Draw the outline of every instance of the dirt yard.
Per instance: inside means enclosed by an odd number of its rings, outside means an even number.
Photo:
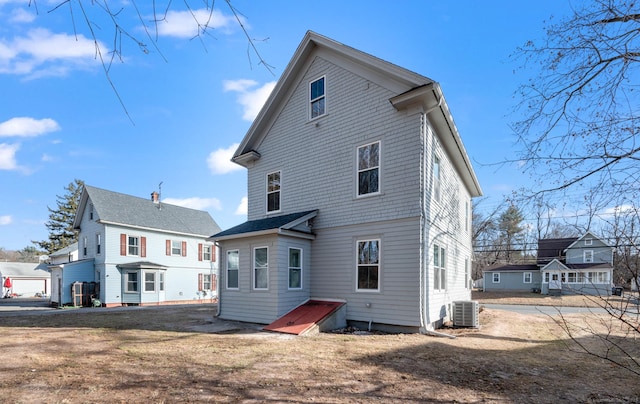
[[[523,316],[509,312],[485,309],[480,313],[480,329],[444,329],[456,339],[411,334],[325,333],[314,336],[297,337],[261,332],[256,325],[220,321],[213,318],[214,306],[176,306],[125,309],[87,309],[0,316],[1,349],[0,374],[0,401],[16,403],[124,403],[145,401],[155,403],[214,402],[279,402],[362,403],[366,402],[523,403],[589,402],[598,403],[640,402],[639,377],[604,360],[571,351],[573,347],[556,323],[544,315]],[[586,319],[576,314],[568,319],[578,324]],[[594,339],[584,334],[579,341],[590,345]],[[585,321],[592,322],[599,319],[592,314]]]

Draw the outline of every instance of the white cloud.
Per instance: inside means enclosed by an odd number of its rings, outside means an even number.
[[[0,123],[0,137],[7,137],[11,136],[20,137],[29,137],[38,136],[46,133],[60,130],[60,126],[55,120],[47,118],[43,119],[36,119],[29,117],[16,117]]]
[[[35,12],[31,11],[32,10],[28,11],[23,8],[16,8],[11,12],[11,16],[9,18],[9,22],[20,23],[29,23],[34,21],[36,17]]]
[[[207,163],[210,170],[212,174],[224,174],[235,171],[241,170],[243,168],[241,166],[231,161],[232,156],[239,145],[237,142],[225,149],[218,149],[210,153],[207,159]]]
[[[0,170],[14,170],[19,168],[16,161],[15,156],[16,152],[21,147],[17,144],[0,143]]]
[[[197,9],[198,10],[170,11],[166,13],[166,18],[158,23],[158,34],[161,36],[167,36],[181,38],[192,38],[204,32],[200,31],[206,26],[207,32],[215,29],[227,34],[233,32],[233,28],[237,23],[234,16],[226,15],[217,10]]]
[[[190,198],[185,198],[181,199],[177,198],[166,198],[161,201],[164,203],[200,210],[204,210],[210,208],[217,210],[221,210],[222,206],[221,202],[216,198],[205,198],[194,197]]]
[[[37,28],[29,31],[26,36],[16,37],[10,40],[0,39],[0,73],[24,75],[30,78],[36,78],[48,76],[59,76],[66,75],[72,69],[83,68],[99,63],[96,57],[96,46],[94,41],[81,35],[69,35],[65,33],[57,34],[42,28]],[[103,53],[108,49],[105,45],[99,42],[99,46]]]
[[[252,80],[241,79],[239,80],[227,80],[223,82],[223,88],[225,92],[229,91],[238,92],[237,102],[243,107],[243,120],[252,121],[258,114],[275,86],[276,82],[274,81],[268,82],[259,87],[255,88],[258,84],[258,83]]]
[[[9,215],[2,215],[4,216],[0,216],[0,226],[3,225],[8,225],[12,223],[12,217]]]
[[[235,214],[238,215],[246,215],[248,210],[248,199],[246,196],[242,198],[240,203],[236,209]]]
[[[41,158],[41,161],[46,162],[51,162],[55,161],[55,158],[52,156],[46,153],[44,153]]]

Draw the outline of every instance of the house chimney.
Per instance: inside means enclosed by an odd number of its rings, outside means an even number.
[[[159,193],[155,191],[151,193],[151,199],[155,204],[159,203]]]

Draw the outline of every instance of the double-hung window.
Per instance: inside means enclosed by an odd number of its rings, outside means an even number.
[[[211,261],[211,252],[212,246],[207,244],[205,244],[204,246],[203,244],[202,255],[202,259],[205,261]]]
[[[180,241],[172,240],[171,243],[171,255],[175,255],[180,256],[182,255],[182,251],[183,243]]]
[[[584,263],[593,263],[593,250],[585,250],[584,253]]]
[[[446,252],[445,248],[435,244],[433,248],[434,260],[434,290],[446,290]]]
[[[379,281],[380,273],[380,240],[373,239],[375,240],[361,240],[357,241],[357,291],[376,291],[380,289]]]
[[[288,285],[289,289],[302,289],[302,250],[298,248],[289,248],[289,276]]]
[[[125,287],[125,291],[128,293],[137,293],[138,291],[138,272],[125,272],[125,280],[126,284]]]
[[[379,192],[380,166],[380,142],[376,142],[358,147],[357,153],[358,165],[357,173],[358,177],[358,190],[357,195],[360,196]]]
[[[96,235],[96,254],[101,254],[101,235],[102,234],[98,233]]]
[[[87,256],[88,251],[87,242],[87,236],[83,237],[83,255],[86,256]]]
[[[492,279],[493,283],[500,283],[500,273],[493,273],[493,275]],[[547,276],[545,278],[547,283],[548,281],[548,273],[546,273]]]
[[[239,285],[239,250],[232,250],[227,252],[227,258],[226,262],[227,270],[226,269],[227,275],[226,279],[227,289],[238,289]]]
[[[325,77],[322,77],[310,83],[310,118],[313,119],[320,116],[324,115],[326,111],[325,104]]]
[[[156,272],[152,271],[145,271],[144,274],[144,292],[155,292],[156,290]]]
[[[254,289],[268,289],[268,247],[259,247],[254,249]]]
[[[532,283],[532,272],[524,272],[523,275],[523,283]]]
[[[267,212],[276,212],[280,211],[281,182],[281,171],[278,171],[267,174]]]
[[[127,239],[127,255],[136,256],[140,255],[139,254],[139,238],[135,236],[128,236]]]

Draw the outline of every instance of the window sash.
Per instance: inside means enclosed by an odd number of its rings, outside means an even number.
[[[171,243],[171,254],[174,255],[181,256],[182,254],[182,241],[178,241],[172,240]]]
[[[588,251],[584,251],[584,262],[587,263],[592,263],[594,260],[594,254],[592,250],[586,250]]]
[[[357,241],[357,290],[366,291],[376,291],[380,289],[380,240],[375,239],[373,240],[363,240]]]
[[[358,167],[358,195],[365,195],[379,192],[380,172],[380,142],[375,142],[362,146],[358,147],[357,153]]]
[[[211,259],[211,250],[212,246],[210,245],[203,245],[202,254],[203,260],[206,261],[210,261]]]
[[[434,156],[433,171],[433,179],[434,199],[439,201],[441,196],[441,162],[439,156]]]
[[[526,283],[532,283],[532,273],[530,272],[526,272],[524,273],[523,274],[523,282]]]
[[[137,256],[139,255],[139,238],[134,236],[128,236],[128,240],[127,249],[128,255]]]
[[[495,283],[500,283],[500,273],[494,273],[492,279],[494,284]]]
[[[267,174],[267,212],[275,212],[280,211],[280,202],[281,180],[281,171],[277,171],[272,173]]]
[[[259,247],[254,249],[254,289],[261,290],[268,289],[268,247]]]
[[[125,276],[126,286],[125,290],[129,293],[137,293],[138,291],[138,273],[136,272],[125,272]]]
[[[434,243],[433,253],[434,259],[434,280],[433,284],[434,286],[434,290],[446,290],[446,284],[447,286],[446,277],[446,249]]]
[[[326,111],[325,98],[325,78],[323,77],[310,83],[310,115],[311,119],[324,115]]]
[[[163,291],[165,290],[164,277],[164,272],[160,271],[159,273],[158,271],[158,289],[159,291]]]
[[[211,290],[211,274],[203,274],[203,284],[202,286],[204,290]]]
[[[144,274],[144,291],[147,292],[155,292],[156,290],[156,273],[151,271],[145,271]]]
[[[302,289],[302,250],[298,248],[289,248],[289,260],[288,267],[289,265],[288,288],[291,289]]]
[[[239,251],[237,250],[227,251],[227,286],[226,284],[227,289],[239,289]]]

